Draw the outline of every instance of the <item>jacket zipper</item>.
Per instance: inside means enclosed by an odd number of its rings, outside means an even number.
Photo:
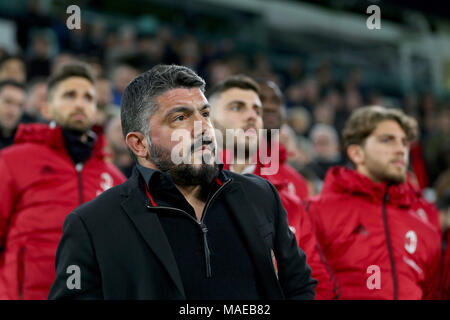
[[[397,279],[395,265],[393,254],[392,246],[389,233],[387,218],[386,206],[389,199],[389,195],[388,190],[389,186],[387,186],[383,201],[383,208],[382,206],[383,218],[384,226],[388,249],[390,260],[392,271],[393,282],[394,290],[394,300],[398,300],[398,292]]]
[[[19,249],[17,265],[18,264],[17,276],[18,284],[18,292],[19,300],[23,300],[23,290],[25,275],[25,263],[24,259],[25,255],[25,249],[26,248],[22,247]]]
[[[210,250],[208,245],[207,236],[208,229],[204,223],[204,219],[207,211],[210,205],[219,192],[231,181],[231,179],[227,181],[217,190],[206,204],[202,212],[202,216],[200,222],[185,211],[177,208],[169,207],[154,207],[147,205],[147,209],[162,209],[181,212],[195,222],[200,228],[202,232],[204,251],[206,274],[207,279],[212,277],[212,273],[210,259]]]
[[[80,204],[83,204],[84,202],[83,192],[82,177],[81,173],[83,168],[83,163],[77,163],[75,166],[76,172],[77,170],[78,182],[79,198]]]

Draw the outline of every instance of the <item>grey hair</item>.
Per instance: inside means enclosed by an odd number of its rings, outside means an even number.
[[[205,81],[192,70],[184,66],[172,65],[156,65],[151,69],[140,75],[131,81],[126,88],[121,99],[121,120],[123,136],[126,137],[129,132],[142,132],[150,143],[150,129],[148,124],[150,117],[158,111],[159,107],[155,99],[167,91],[178,88],[199,88],[203,93],[205,89]],[[133,159],[137,159],[131,151]]]
[[[328,136],[334,143],[339,143],[339,138],[335,128],[329,125],[319,123],[319,124],[314,125],[310,133],[310,140],[313,142],[317,139],[320,134],[324,134]]]

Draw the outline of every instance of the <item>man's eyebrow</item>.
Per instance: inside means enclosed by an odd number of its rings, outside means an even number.
[[[245,105],[245,102],[241,100],[233,100],[229,102],[228,101],[227,106],[234,104],[238,104]]]
[[[179,106],[172,109],[167,112],[164,118],[166,119],[171,115],[175,113],[181,112],[184,113],[188,112],[188,113],[193,111],[193,109],[192,107],[184,106]],[[211,109],[211,106],[208,104],[204,104],[199,110],[199,111],[203,111],[205,109]]]
[[[175,113],[182,112],[192,112],[192,108],[191,107],[183,106],[178,106],[180,107],[176,107],[170,110],[166,113],[165,118],[167,118],[171,115]]]
[[[203,105],[200,109],[200,111],[203,111],[205,109],[211,109],[211,106],[208,104]]]

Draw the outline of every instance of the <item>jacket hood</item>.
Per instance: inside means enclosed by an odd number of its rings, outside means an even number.
[[[325,178],[322,192],[321,195],[338,194],[346,194],[363,197],[367,197],[376,202],[383,202],[387,189],[389,194],[389,202],[401,206],[410,207],[418,195],[409,183],[405,183],[397,185],[389,185],[385,182],[375,183],[367,177],[354,170],[344,167],[337,166],[329,169]]]
[[[19,124],[14,140],[14,144],[29,143],[33,143],[47,145],[51,148],[58,151],[66,151],[66,143],[63,136],[61,127],[57,126],[53,123],[48,124],[38,123],[34,123],[30,124]],[[105,141],[105,137],[101,134],[97,136],[97,140],[92,151],[92,156],[99,157],[104,157],[105,155],[104,151]]]

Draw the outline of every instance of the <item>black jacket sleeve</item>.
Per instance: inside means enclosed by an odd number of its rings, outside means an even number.
[[[63,227],[63,234],[57,249],[55,264],[56,272],[56,278],[50,290],[48,299],[103,299],[100,270],[99,270],[91,237],[81,217],[75,213],[71,213],[66,218]]]
[[[279,195],[275,187],[268,181],[276,200],[276,214],[274,219],[275,225],[274,254],[277,262],[278,272],[278,278],[286,299],[292,299],[311,300],[315,299],[315,288],[318,282],[311,277],[311,270],[306,261],[306,256],[302,249],[297,244],[295,236],[289,228],[287,213],[283,206]]]

